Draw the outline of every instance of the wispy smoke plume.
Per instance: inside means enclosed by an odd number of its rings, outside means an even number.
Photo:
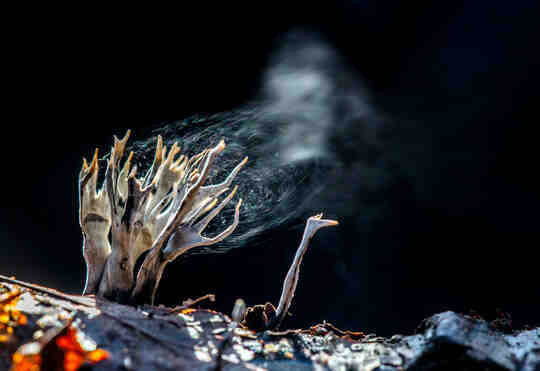
[[[336,204],[340,209],[351,208],[350,197],[358,192],[356,184],[362,184],[361,188],[373,186],[381,180],[379,140],[380,121],[369,106],[365,92],[356,76],[351,73],[329,45],[312,34],[294,33],[285,38],[271,60],[265,74],[263,88],[257,103],[229,112],[210,115],[199,115],[174,123],[170,123],[155,131],[170,145],[176,140],[181,144],[182,152],[193,155],[225,138],[227,147],[217,160],[208,182],[219,182],[245,155],[249,156],[248,164],[237,177],[238,193],[244,200],[240,226],[219,248],[223,250],[239,246],[248,241],[252,244],[257,242],[255,237],[279,227],[303,223],[305,217],[322,209],[336,213]],[[152,161],[155,138],[136,144],[134,149],[139,152],[147,165]],[[222,229],[232,219],[232,208],[227,212],[223,212],[213,224],[215,231]]]
[[[294,163],[299,161],[335,157],[329,146],[329,138],[335,130],[343,129],[350,117],[372,116],[365,95],[357,77],[353,76],[329,45],[312,35],[301,33],[290,34],[283,42],[284,45],[270,62],[270,66],[266,74],[263,94],[267,100],[264,111],[274,119],[285,123],[279,139],[282,163]]]

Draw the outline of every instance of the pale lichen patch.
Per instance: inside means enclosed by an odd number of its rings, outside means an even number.
[[[206,347],[195,345],[194,348],[194,352],[195,356],[199,361],[206,362],[211,362],[212,358],[207,347]]]

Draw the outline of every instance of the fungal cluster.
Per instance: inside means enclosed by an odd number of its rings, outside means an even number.
[[[201,233],[215,216],[230,202],[236,191],[237,186],[218,204],[218,197],[228,190],[238,172],[247,161],[247,157],[236,166],[224,182],[214,185],[203,185],[215,158],[225,147],[224,141],[190,158],[184,155],[177,157],[180,150],[176,142],[168,152],[159,135],[153,164],[144,177],[138,179],[136,166],[131,169],[132,151],[121,168],[120,164],[130,132],[120,141],[115,136],[102,188],[97,191],[97,183],[99,167],[97,149],[89,166],[85,159],[79,178],[80,222],[84,238],[83,253],[87,266],[87,278],[83,295],[92,294],[121,303],[141,304],[146,303],[153,304],[157,288],[166,264],[194,247],[211,245],[219,242],[231,234],[238,224],[242,198],[236,204],[234,222],[214,238],[203,237]],[[281,297],[277,308],[270,303],[247,308],[236,309],[235,318],[245,326],[256,331],[278,328],[289,309],[297,285],[302,259],[315,232],[322,227],[338,225],[338,221],[322,219],[322,213],[308,218],[301,242],[284,282]],[[147,250],[148,252],[134,280],[134,269],[137,259]]]
[[[91,294],[121,303],[153,303],[164,268],[167,264],[194,247],[216,244],[231,234],[238,224],[241,199],[237,201],[233,223],[215,237],[207,238],[201,234],[210,222],[232,199],[236,191],[236,187],[218,204],[219,196],[228,190],[238,172],[247,161],[247,157],[235,167],[224,182],[213,185],[204,185],[209,170],[218,154],[225,149],[225,141],[220,141],[214,148],[208,148],[196,155],[189,157],[184,155],[178,156],[180,150],[176,142],[168,151],[161,138],[157,138],[157,146],[153,164],[142,178],[137,177],[137,166],[131,166],[133,151],[121,167],[121,162],[130,133],[129,130],[122,140],[115,138],[108,162],[103,186],[98,191],[97,186],[99,168],[97,149],[89,165],[85,159],[79,177],[79,217],[84,239],[83,252],[87,267],[87,274],[84,295]],[[134,270],[137,259],[148,251],[135,279]]]

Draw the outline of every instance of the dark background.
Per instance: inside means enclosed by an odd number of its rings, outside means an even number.
[[[345,61],[365,87],[373,107],[396,125],[412,127],[406,143],[414,141],[420,161],[407,161],[408,180],[384,190],[380,202],[386,202],[385,212],[362,227],[362,207],[352,201],[342,213],[339,205],[328,205],[331,216],[340,219],[341,226],[319,232],[305,258],[297,292],[286,327],[308,326],[326,319],[339,327],[387,335],[412,332],[424,317],[445,310],[467,311],[473,309],[490,316],[498,308],[511,313],[516,324],[539,324],[540,302],[538,250],[538,135],[538,2],[528,1],[484,5],[480,2],[403,2],[389,1],[329,2],[325,5],[278,2],[245,6],[166,11],[156,16],[131,13],[134,9],[74,11],[69,17],[40,13],[22,16],[9,30],[3,54],[3,121],[0,273],[75,293],[82,291],[85,271],[78,223],[76,181],[83,155],[89,157],[95,147],[108,148],[112,134],[120,135],[132,127],[135,139],[145,139],[153,127],[200,112],[225,112],[253,100],[261,89],[263,75],[273,51],[291,30],[305,29],[317,32]],[[165,277],[160,295],[163,302],[172,303],[211,292],[218,296],[214,308],[229,312],[236,297],[242,297],[250,305],[278,300],[282,282],[303,230],[297,227],[275,232],[262,246],[237,248],[224,255],[196,256],[174,266],[182,272]],[[399,136],[391,149],[400,155]]]

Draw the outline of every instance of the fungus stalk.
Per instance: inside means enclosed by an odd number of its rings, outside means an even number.
[[[85,160],[79,177],[80,221],[84,239],[83,253],[87,266],[87,278],[83,294],[92,294],[120,302],[153,303],[158,284],[166,264],[194,247],[211,245],[221,241],[232,233],[238,224],[241,199],[237,202],[233,224],[212,239],[200,235],[213,218],[230,202],[236,191],[236,187],[218,204],[219,196],[228,190],[235,176],[246,162],[247,158],[237,165],[224,182],[214,185],[203,186],[215,158],[225,147],[224,141],[190,158],[183,155],[177,157],[180,150],[176,142],[168,152],[159,135],[153,164],[144,177],[137,179],[137,167],[131,168],[132,152],[122,166],[120,166],[130,132],[121,141],[115,137],[106,171],[104,185],[97,192],[98,158],[97,149],[89,166]],[[145,251],[149,251],[137,275],[134,281],[134,266],[138,259]]]
[[[281,295],[277,309],[270,303],[255,306],[247,309],[244,316],[244,325],[256,331],[271,330],[278,329],[289,310],[295,292],[299,277],[301,262],[312,238],[319,229],[325,227],[338,225],[338,221],[327,219],[322,219],[322,213],[311,217],[307,220],[302,239],[289,270],[284,281]]]
[[[338,225],[338,221],[326,219],[321,219],[322,213],[309,218],[306,224],[302,239],[283,284],[282,292],[278,306],[274,317],[270,322],[268,326],[270,328],[278,328],[285,317],[292,302],[299,277],[300,267],[302,260],[312,238],[318,229],[325,227]]]

